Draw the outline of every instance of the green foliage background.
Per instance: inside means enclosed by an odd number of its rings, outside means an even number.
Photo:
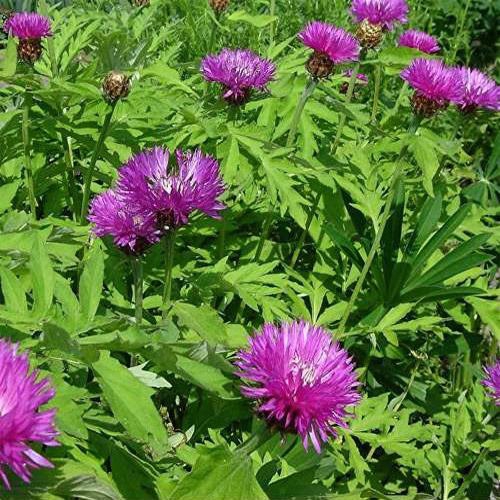
[[[371,53],[361,67],[371,81],[348,105],[338,89],[345,80],[340,71],[319,86],[303,111],[295,148],[284,147],[296,104],[307,80],[304,65],[307,54],[294,37],[307,20],[320,19],[351,29],[346,0],[276,0],[276,18],[271,18],[267,0],[233,1],[228,13],[218,20],[215,46],[248,47],[276,62],[279,73],[268,94],[257,96],[238,113],[226,107],[199,74],[200,59],[206,54],[215,17],[204,1],[152,0],[149,8],[137,9],[125,0],[69,0],[49,3],[55,31],[53,58],[47,49],[36,67],[31,120],[32,156],[40,219],[34,223],[28,214],[21,129],[23,90],[29,77],[20,65],[15,66],[15,47],[3,37],[0,58],[0,334],[31,350],[34,364],[55,383],[61,447],[45,451],[57,468],[36,472],[29,488],[19,482],[1,498],[169,499],[306,498],[489,499],[498,481],[498,424],[494,407],[481,385],[482,365],[495,359],[500,333],[498,298],[498,186],[500,146],[499,114],[479,113],[464,120],[453,108],[421,127],[417,136],[406,133],[411,112],[399,73],[417,53],[395,47],[395,34],[388,34],[380,51]],[[276,436],[249,457],[235,449],[259,426],[250,404],[241,397],[231,362],[250,334],[264,322],[301,317],[336,331],[377,229],[390,177],[402,147],[409,147],[404,175],[382,243],[342,341],[358,362],[364,397],[349,427],[319,455],[305,452],[294,436]],[[89,227],[75,222],[70,203],[82,201],[80,187],[107,111],[99,86],[108,70],[118,68],[132,75],[132,93],[118,105],[97,167],[94,194],[111,186],[119,166],[134,152],[154,144],[201,149],[219,158],[227,188],[223,223],[197,216],[178,235],[175,250],[173,305],[166,324],[159,311],[163,282],[163,246],[157,245],[145,257],[145,325],[135,326],[130,262],[109,242],[89,239]],[[410,25],[438,36],[447,62],[472,65],[497,76],[499,1],[411,0]],[[323,194],[297,265],[288,265],[317,192]],[[375,65],[384,69],[377,124],[370,123]],[[253,259],[269,211],[275,217],[259,263]],[[347,123],[335,156],[329,150],[343,113]],[[34,1],[9,1],[5,4],[17,10],[37,8]],[[75,176],[76,192],[67,193],[67,176]],[[270,44],[271,25],[275,23],[275,43]],[[392,111],[401,91],[400,112]],[[140,363],[129,369],[131,355]]]

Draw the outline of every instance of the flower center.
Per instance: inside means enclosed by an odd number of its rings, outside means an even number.
[[[305,385],[313,386],[317,376],[317,372],[316,367],[314,363],[309,363],[303,360],[296,354],[295,354],[291,361],[290,366],[291,373],[294,375],[299,375]]]

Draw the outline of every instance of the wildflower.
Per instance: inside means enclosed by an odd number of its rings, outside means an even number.
[[[448,67],[441,60],[431,60],[419,58],[414,60],[409,67],[401,73],[401,77],[416,90],[411,100],[413,109],[416,114],[425,117],[430,117],[440,110],[446,108],[450,102],[457,102],[461,95],[461,85],[453,69]]]
[[[104,98],[111,104],[116,102],[120,99],[126,98],[130,91],[130,80],[128,76],[121,72],[117,71],[110,71],[106,76],[103,81],[102,87]]]
[[[317,452],[321,452],[321,442],[326,442],[329,435],[336,436],[335,426],[348,427],[345,420],[348,415],[346,407],[357,404],[360,398],[356,388],[359,384],[351,357],[331,336],[326,330],[303,321],[278,325],[266,324],[250,341],[250,348],[239,353],[236,365],[238,369],[237,375],[249,383],[241,388],[243,394],[258,401],[257,411],[266,418],[269,424],[282,430],[299,434],[306,450],[310,441]]]
[[[361,44],[365,48],[375,48],[381,41],[385,30],[392,31],[395,23],[406,23],[407,19],[408,7],[405,0],[353,0],[352,4],[351,11],[356,21],[359,25],[357,30],[356,35]]]
[[[126,253],[134,255],[141,255],[150,245],[160,241],[160,232],[157,227],[153,215],[133,210],[130,204],[114,190],[111,189],[95,197],[92,202],[88,219],[94,224],[93,231],[97,237],[112,236],[116,245]]]
[[[483,385],[488,388],[494,401],[497,406],[500,406],[500,360],[496,360],[495,364],[489,366],[484,369],[486,375],[482,382]]]
[[[42,52],[42,38],[48,37],[52,36],[50,20],[46,17],[37,13],[23,12],[11,15],[5,22],[3,28],[5,32],[10,33],[19,39],[17,50],[19,59],[27,63],[32,64],[40,59]]]
[[[47,378],[38,381],[38,371],[30,371],[29,359],[26,353],[18,353],[18,346],[0,338],[0,477],[6,488],[10,490],[10,484],[4,467],[6,466],[26,483],[30,482],[32,469],[44,467],[53,468],[52,463],[30,447],[30,442],[36,442],[46,446],[58,446],[56,439],[58,433],[55,427],[55,409],[45,410],[39,409],[55,396],[55,392]]]
[[[232,104],[239,105],[243,104],[249,100],[252,90],[266,90],[267,85],[274,77],[276,69],[274,64],[270,60],[261,58],[249,50],[243,50],[241,49],[233,50],[225,48],[218,55],[208,55],[202,60],[201,71],[205,80],[220,83],[223,89],[222,95],[223,99]]]
[[[427,54],[432,54],[440,51],[440,47],[438,41],[432,36],[424,32],[416,30],[407,30],[399,37],[398,44],[399,46],[413,48]]]
[[[117,189],[120,194],[137,213],[150,214],[155,218],[157,228],[164,232],[187,223],[189,216],[193,211],[198,210],[213,218],[218,218],[220,212],[225,207],[218,199],[224,191],[224,187],[220,174],[218,162],[209,155],[205,155],[199,150],[192,152],[176,151],[177,170],[167,170],[170,156],[168,149],[157,147],[137,154],[130,159],[128,163],[120,169]]]
[[[329,76],[332,72],[335,64],[358,60],[360,48],[358,43],[354,36],[342,29],[326,23],[318,21],[310,22],[299,34],[298,37],[302,43],[314,51],[307,62],[306,67],[311,75],[316,78],[324,78]]]
[[[356,79],[355,83],[360,84],[358,85],[366,86],[368,83],[368,78],[365,74],[361,73],[356,74]],[[348,90],[349,83],[344,81],[341,85],[340,90],[341,93],[346,94]],[[348,79],[350,79],[352,75],[353,71],[351,70],[347,70],[342,74]]]
[[[461,94],[457,102],[460,109],[465,112],[474,112],[478,107],[500,112],[500,88],[493,79],[478,70],[464,67],[455,69],[455,74],[461,84]]]

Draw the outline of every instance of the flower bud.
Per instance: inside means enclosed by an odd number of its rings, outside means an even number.
[[[367,49],[374,48],[378,46],[382,40],[384,32],[383,26],[380,24],[372,24],[365,18],[358,26],[356,33],[356,37],[363,48]]]
[[[219,14],[225,11],[228,7],[229,6],[230,0],[209,0],[209,3],[211,7],[216,14]]]
[[[414,113],[418,116],[425,118],[429,118],[433,116],[441,110],[445,109],[448,105],[448,102],[440,102],[429,98],[424,95],[415,92],[411,98],[411,105]]]
[[[103,82],[102,87],[104,97],[106,101],[112,104],[116,102],[120,99],[126,98],[128,96],[130,89],[130,80],[128,76],[121,72],[117,71],[110,71],[106,76]]]
[[[318,52],[314,52],[308,60],[306,64],[306,68],[311,75],[312,76],[317,79],[326,78],[332,74],[334,67],[334,63],[327,54],[322,53]]]

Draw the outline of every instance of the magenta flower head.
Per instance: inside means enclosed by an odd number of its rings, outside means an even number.
[[[365,49],[374,48],[379,45],[382,40],[384,31],[392,31],[396,23],[407,23],[408,6],[405,0],[352,0],[351,12],[359,25],[356,32],[356,36]]]
[[[202,61],[201,66],[201,72],[206,81],[221,83],[223,89],[222,96],[225,101],[232,104],[239,105],[246,103],[249,100],[252,90],[257,90],[264,91],[269,83],[274,78],[276,70],[275,66],[270,60],[261,58],[250,50],[243,50],[241,49],[233,50],[225,48],[219,54],[206,56]]]
[[[402,72],[401,76],[408,84],[416,90],[412,98],[412,106],[415,114],[425,117],[430,117],[440,110],[445,108],[451,102],[457,102],[462,93],[460,80],[456,77],[455,70],[446,66],[442,61],[419,58],[414,60],[409,67]]]
[[[483,385],[488,388],[494,401],[497,406],[500,406],[500,360],[496,360],[495,364],[489,366],[484,369],[486,375],[482,382]]]
[[[46,17],[37,13],[21,12],[13,15],[6,20],[3,28],[5,32],[10,33],[19,39],[18,47],[17,49],[19,58],[23,61],[32,64],[41,58],[42,50],[42,46],[41,39],[47,37],[52,36],[50,20]]]
[[[9,467],[12,472],[28,483],[31,478],[31,470],[43,467],[54,467],[49,461],[30,447],[30,442],[36,442],[46,446],[58,446],[56,439],[58,434],[54,424],[56,409],[42,410],[39,409],[55,396],[55,391],[51,386],[47,378],[37,382],[38,374],[36,370],[31,372],[27,353],[18,353],[18,346],[0,338],[0,477],[6,488],[10,490],[10,484],[4,466]]]
[[[354,36],[342,29],[334,26],[330,24],[318,21],[308,23],[305,27],[298,35],[299,40],[306,46],[313,49],[313,53],[306,64],[306,68],[313,77],[318,79],[328,77],[332,72],[335,64],[339,64],[358,60],[360,49],[358,42]]]
[[[403,47],[413,48],[427,54],[432,54],[440,51],[440,47],[438,42],[436,38],[424,32],[416,30],[407,30],[400,36],[398,42],[398,46]]]
[[[327,331],[304,321],[297,321],[276,326],[268,323],[250,341],[250,346],[248,350],[240,352],[235,364],[238,368],[237,375],[249,383],[241,388],[243,395],[258,401],[257,412],[266,418],[270,425],[278,428],[283,432],[299,433],[306,451],[310,440],[317,453],[321,452],[321,442],[326,442],[329,435],[336,436],[335,426],[347,427],[346,417],[350,416],[345,407],[356,405],[361,398],[355,388],[359,385],[351,356],[331,336]]]
[[[500,86],[488,76],[478,70],[464,67],[464,68],[455,68],[456,76],[461,82],[461,94],[457,104],[463,112],[474,112],[478,107],[500,112]]]
[[[199,150],[184,153],[180,151],[176,151],[177,169],[168,170],[168,166],[170,155],[167,149],[157,147],[134,155],[120,170],[117,190],[132,208],[137,213],[153,216],[156,222],[156,227],[162,231],[167,231],[186,224],[191,213],[198,210],[213,218],[219,218],[219,212],[226,207],[217,199],[224,193],[224,185],[220,176],[219,165],[217,161],[209,155],[205,155]]]
[[[95,197],[91,204],[88,220],[94,224],[93,233],[98,237],[112,236],[115,244],[125,253],[133,255],[139,255],[143,253],[153,244],[160,240],[160,232],[156,226],[156,221],[152,214],[135,210],[125,198],[121,196],[114,190],[110,189]]]

